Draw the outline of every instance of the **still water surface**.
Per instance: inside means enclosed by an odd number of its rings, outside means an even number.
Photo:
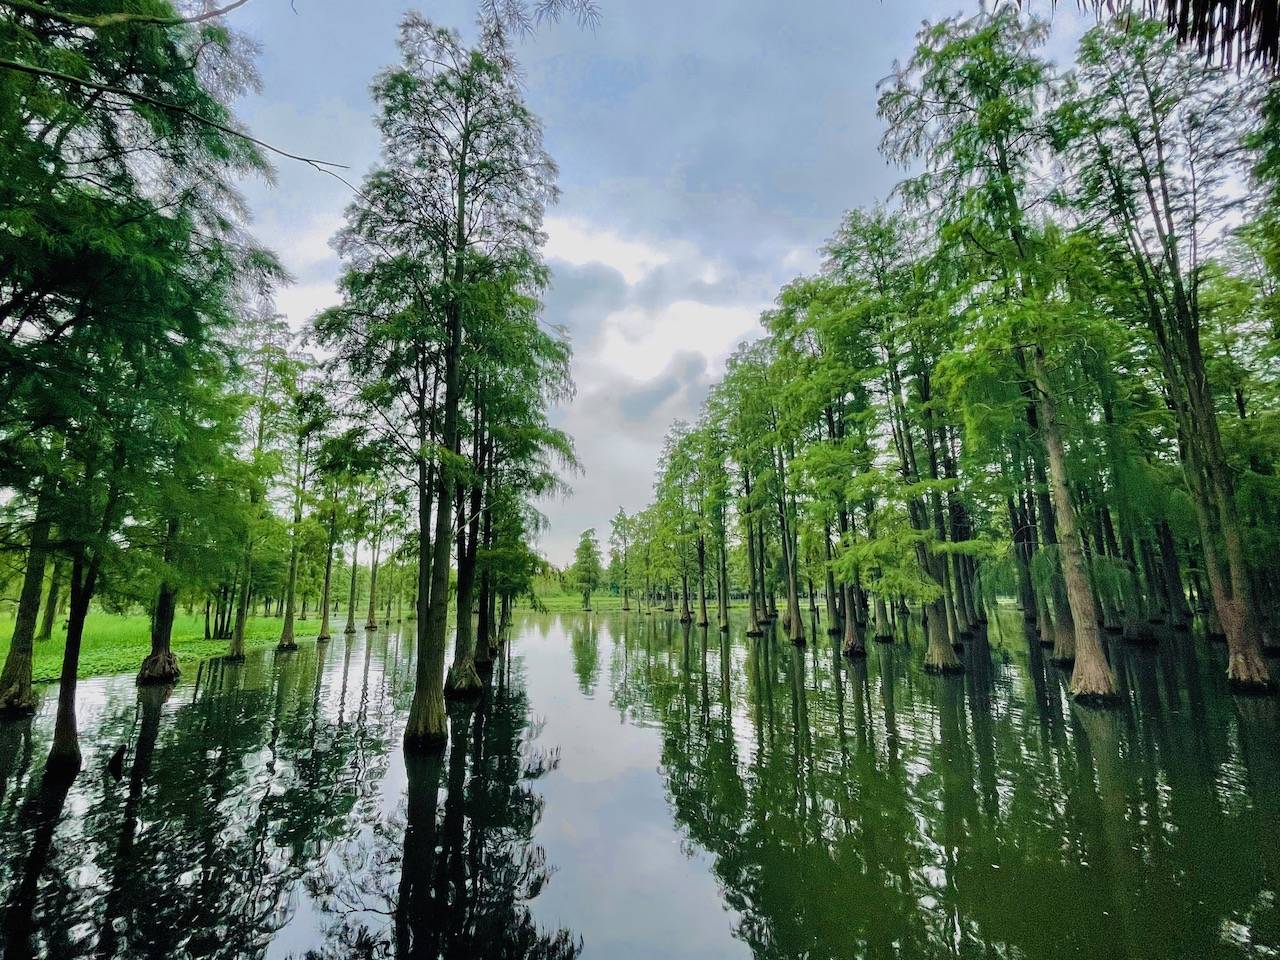
[[[1006,957],[1229,958],[1280,954],[1280,712],[1276,698],[1233,699],[1224,688],[1220,650],[1172,633],[1157,646],[1112,648],[1127,704],[1111,714],[1080,710],[1064,697],[1065,678],[1007,616],[965,649],[965,675],[938,679],[921,672],[922,645],[873,645],[865,662],[842,660],[822,632],[802,651],[777,636],[754,640],[634,614],[521,617],[479,708],[455,709],[447,754],[406,763],[398,744],[411,694],[413,640],[392,629],[281,654],[260,652],[241,665],[207,664],[172,691],[136,690],[130,676],[82,682],[79,717],[86,765],[69,789],[42,780],[55,698],[31,721],[0,726],[0,938],[6,957],[318,957],[685,958]]]

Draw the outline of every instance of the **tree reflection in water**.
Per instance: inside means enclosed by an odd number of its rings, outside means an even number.
[[[400,733],[409,692],[411,645],[394,636],[347,637],[344,650],[307,646],[285,656],[254,654],[241,664],[213,661],[201,667],[199,683],[175,689],[134,688],[131,678],[82,684],[80,693],[94,705],[81,713],[86,761],[75,778],[47,775],[39,762],[48,750],[50,715],[0,726],[0,952],[6,957],[262,957],[271,949],[293,955],[574,957],[581,946],[569,932],[539,932],[525,905],[551,876],[544,853],[530,839],[542,808],[532,782],[555,768],[558,757],[536,749],[526,693],[509,660],[496,667],[488,699],[458,714],[448,755],[409,767],[407,782],[398,776]],[[124,746],[113,776],[106,759]]]
[[[1065,676],[1010,620],[1000,642],[983,632],[965,644],[963,675],[932,677],[921,672],[915,649],[871,643],[867,659],[845,660],[824,637],[800,651],[774,629],[761,638],[700,636],[671,638],[665,624],[631,622],[620,634],[629,649],[613,658],[612,702],[627,716],[662,731],[662,767],[675,824],[691,849],[709,852],[724,900],[738,915],[735,933],[757,958],[994,956],[1248,957],[1266,955],[1280,942],[1276,889],[1280,881],[1280,753],[1275,699],[1233,699],[1218,678],[1217,650],[1172,634],[1159,648],[1114,645],[1110,652],[1126,696],[1125,708],[1111,713],[1077,707],[1065,696]]]
[[[511,682],[509,657],[505,654],[495,665],[486,695],[477,704],[457,703],[451,709],[451,731],[447,755],[406,756],[407,800],[401,817],[344,846],[331,865],[308,880],[309,893],[333,919],[325,947],[308,953],[308,957],[393,956],[405,958],[490,957],[535,960],[571,960],[581,952],[581,942],[566,930],[545,933],[533,920],[527,905],[549,880],[552,872],[543,849],[531,840],[544,808],[531,784],[556,768],[559,755],[534,746],[541,727],[531,720],[525,690]]]

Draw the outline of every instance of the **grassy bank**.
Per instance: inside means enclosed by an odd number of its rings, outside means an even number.
[[[87,619],[80,657],[78,674],[80,678],[135,672],[150,649],[150,621],[143,614],[119,615],[92,611]],[[172,645],[184,674],[193,675],[200,660],[225,654],[227,647],[226,640],[203,640],[203,615],[186,615],[179,613],[174,622]],[[56,680],[60,674],[65,634],[64,630],[56,629],[51,639],[37,642],[33,666],[34,679],[39,682]],[[246,650],[273,645],[279,638],[282,620],[272,617],[251,617],[246,626]],[[319,619],[295,622],[295,634],[299,640],[314,639],[319,629]],[[7,654],[13,627],[12,619],[0,621],[0,659]]]

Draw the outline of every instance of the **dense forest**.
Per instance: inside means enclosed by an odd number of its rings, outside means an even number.
[[[568,343],[539,316],[547,275],[540,254],[542,212],[556,196],[555,169],[517,83],[508,36],[520,27],[518,4],[487,20],[475,44],[412,13],[401,22],[400,60],[373,80],[382,159],[357,185],[335,246],[344,261],[340,303],[294,331],[273,310],[273,292],[290,279],[274,254],[254,241],[237,185],[247,176],[273,177],[272,154],[341,176],[335,163],[293,156],[238,127],[229,104],[256,84],[253,45],[206,9],[183,17],[163,2],[119,11],[88,3],[2,5],[0,296],[4,548],[17,598],[13,637],[0,678],[0,709],[15,715],[33,710],[32,650],[65,620],[58,726],[50,761],[78,767],[75,703],[79,653],[90,608],[149,611],[152,652],[139,666],[138,683],[171,683],[179,673],[170,638],[177,610],[203,615],[205,639],[223,638],[231,661],[244,658],[246,622],[257,609],[279,616],[279,650],[295,649],[302,620],[319,621],[317,640],[415,618],[422,650],[408,742],[439,745],[447,735],[443,703],[450,598],[479,617],[461,616],[448,685],[461,695],[476,691],[501,621],[542,564],[531,541],[541,520],[532,502],[560,485],[558,470],[574,466],[572,442],[548,423],[549,405],[571,394]],[[579,4],[554,5],[538,13],[590,12]]]
[[[789,282],[762,318],[763,337],[738,347],[695,424],[676,422],[667,437],[649,507],[613,518],[613,579],[623,594],[707,625],[710,602],[726,630],[730,600],[742,597],[752,632],[779,616],[792,642],[804,644],[809,605],[850,656],[864,656],[867,638],[891,643],[917,614],[927,638],[926,668],[943,673],[962,669],[955,650],[986,623],[993,603],[1013,597],[1057,663],[1072,666],[1070,690],[1081,701],[1106,704],[1118,694],[1101,635],[1108,632],[1138,643],[1198,625],[1228,648],[1228,680],[1240,692],[1273,687],[1266,651],[1279,647],[1280,486],[1277,481],[1280,317],[1280,94],[1255,72],[1219,70],[1153,20],[1100,24],[1085,34],[1068,69],[1056,69],[1042,54],[1048,25],[1006,10],[924,25],[912,54],[879,88],[883,155],[909,173],[885,203],[847,213],[825,246],[822,272]]]
[[[294,155],[243,130],[231,105],[255,86],[254,45],[220,18],[231,9],[12,2],[0,4],[3,220],[0,241],[3,545],[16,619],[0,682],[0,710],[30,713],[35,644],[65,630],[54,760],[77,767],[75,700],[80,650],[90,609],[148,611],[151,646],[137,681],[171,683],[179,673],[170,638],[180,609],[240,659],[251,615],[275,613],[283,652],[313,623],[320,643],[335,633],[413,621],[421,651],[405,744],[438,747],[447,739],[446,695],[474,695],[516,598],[534,595],[539,498],[558,492],[576,464],[572,440],[552,424],[551,408],[573,394],[567,337],[543,316],[542,213],[556,198],[556,169],[520,85],[510,40],[549,15],[595,21],[592,3],[485,4],[475,42],[413,13],[400,23],[400,60],[373,78],[380,161],[358,181],[335,245],[343,260],[339,302],[292,331],[273,310],[273,292],[290,279],[277,257],[254,240],[238,184],[278,175],[272,161],[344,176],[335,162]],[[804,597],[853,657],[921,616],[931,670],[958,670],[955,650],[1001,597],[1014,597],[1084,700],[1106,702],[1116,692],[1101,633],[1147,640],[1155,627],[1200,624],[1229,647],[1228,677],[1238,690],[1270,688],[1265,649],[1277,641],[1277,277],[1280,268],[1280,96],[1266,78],[1266,36],[1246,50],[1240,29],[1128,18],[1091,29],[1066,71],[1041,56],[1047,25],[1008,5],[995,13],[925,24],[913,53],[880,88],[884,156],[909,174],[884,204],[849,212],[826,245],[824,270],[789,283],[762,319],[765,336],[738,349],[696,425],[676,424],[667,438],[651,507],[613,518],[611,575],[625,602],[727,624],[731,600],[744,600],[751,633],[780,615],[793,642],[805,641]],[[606,575],[591,531],[571,572],[585,608]],[[1227,73],[1187,40],[1237,62]]]
[[[1280,660],[1280,5],[1273,0],[1080,2],[1098,14],[1071,44],[1050,29],[1051,0],[981,4],[924,26],[877,91],[881,158],[902,178],[891,193],[832,222],[813,271],[786,284],[720,369],[694,422],[675,421],[663,440],[649,504],[583,531],[562,570],[539,553],[547,499],[565,495],[582,466],[558,408],[575,398],[571,337],[554,309],[546,227],[560,177],[514,51],[548,19],[597,24],[594,0],[481,0],[471,30],[404,13],[389,64],[368,79],[378,159],[359,173],[243,125],[235,109],[259,88],[257,43],[227,22],[248,0],[0,0],[0,613],[13,621],[0,675],[0,950],[7,956],[578,957],[590,934],[605,956],[819,956],[1266,956],[1280,948]],[[340,183],[346,208],[330,244],[341,265],[333,301],[303,320],[278,308],[292,275],[255,235],[245,185],[301,175]]]

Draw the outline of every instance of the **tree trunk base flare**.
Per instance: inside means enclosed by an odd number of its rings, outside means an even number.
[[[293,640],[279,642],[276,648],[277,652],[292,652],[298,650],[298,644]]]
[[[1233,692],[1244,694],[1270,694],[1275,688],[1265,663],[1258,657],[1250,653],[1239,654],[1234,652],[1229,658],[1227,672],[1228,684]]]
[[[344,635],[350,636],[355,634],[357,632],[355,627],[352,625],[348,625],[344,630]]]
[[[365,627],[366,632],[378,632],[378,623],[373,623],[371,624],[366,624]]]
[[[1069,686],[1069,692],[1076,702],[1092,706],[1114,706],[1120,702],[1114,674],[1104,656],[1089,660],[1076,658]]]
[[[430,754],[443,751],[448,742],[447,720],[443,698],[438,695],[434,696],[428,694],[420,697],[416,696],[410,709],[410,713],[403,740],[403,746],[406,753],[419,754]]]
[[[331,641],[331,636],[327,633],[323,633],[325,634],[318,635],[316,639],[316,643],[325,643]]]
[[[71,781],[79,774],[82,766],[82,757],[77,744],[72,744],[61,748],[55,743],[47,759],[44,776],[51,779]]]
[[[701,619],[697,622],[697,626],[705,628],[709,626],[709,620],[705,619]]]
[[[746,636],[751,637],[763,637],[765,632],[761,629],[757,628],[758,629],[748,629],[746,632]]]
[[[963,672],[964,668],[962,663],[956,656],[950,645],[946,643],[937,644],[931,643],[925,652],[924,668],[926,672],[936,674],[950,674]]]
[[[137,685],[154,685],[171,684],[177,681],[180,676],[180,670],[176,656],[170,650],[165,652],[149,655],[143,662],[136,680]]]
[[[722,623],[719,627],[720,632],[724,633],[728,633],[731,629],[729,623]]]
[[[11,651],[5,663],[3,675],[0,675],[0,717],[9,718],[26,716],[35,712],[36,702],[32,681],[32,656]]]
[[[1055,650],[1050,657],[1050,662],[1060,668],[1073,667],[1075,660],[1075,655],[1074,651],[1067,653],[1060,653]]]
[[[843,655],[852,658],[865,658],[868,654],[864,643],[860,639],[852,644],[846,644],[843,648]]]
[[[1121,625],[1115,624],[1104,624],[1102,628],[1105,633],[1118,636],[1123,634],[1124,629]]]
[[[246,660],[246,655],[242,653],[236,654],[228,653],[221,658],[222,662],[232,664],[244,663]]]
[[[1190,631],[1190,623],[1184,620],[1181,620],[1172,626],[1174,630],[1185,633]]]
[[[451,699],[470,699],[478,696],[484,691],[484,685],[472,657],[466,657],[460,663],[456,663],[450,667],[445,683],[445,697]]]

